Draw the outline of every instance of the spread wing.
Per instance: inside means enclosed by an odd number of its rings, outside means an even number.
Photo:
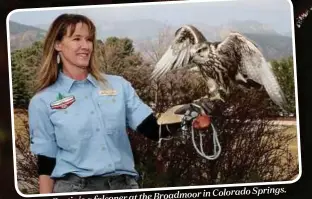
[[[271,68],[270,63],[266,61],[262,53],[257,45],[242,35],[238,33],[230,33],[230,35],[222,42],[218,45],[217,50],[218,54],[222,56],[234,56],[226,58],[238,60],[238,66],[237,70],[236,79],[245,83],[254,82],[263,85],[266,91],[272,100],[283,109],[286,102],[284,94]]]
[[[184,25],[175,32],[175,37],[171,44],[163,55],[157,63],[151,75],[151,79],[157,79],[166,74],[168,71],[184,67],[188,65],[192,54],[191,50],[194,45],[201,42],[206,41],[206,39],[199,30],[194,27],[190,25]]]

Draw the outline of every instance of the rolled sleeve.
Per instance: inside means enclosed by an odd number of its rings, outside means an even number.
[[[146,117],[152,113],[153,113],[152,109],[148,106],[140,99],[135,90],[132,86],[131,83],[124,79],[126,86],[125,85],[126,107],[126,114],[127,124],[131,129],[136,130],[138,126]]]
[[[49,118],[48,111],[46,104],[38,97],[34,97],[30,102],[28,109],[29,122],[30,144],[30,151],[37,155],[43,155],[48,157],[55,158],[57,150],[57,145],[55,139],[54,128]]]

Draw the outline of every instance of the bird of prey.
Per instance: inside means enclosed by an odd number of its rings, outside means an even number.
[[[237,32],[231,32],[223,41],[215,42],[209,42],[198,29],[191,25],[182,25],[175,33],[174,39],[164,54],[156,64],[151,76],[151,80],[156,80],[160,78],[170,71],[189,67],[193,64],[195,64],[206,81],[209,91],[210,99],[214,100],[218,99],[224,101],[220,94],[221,91],[227,95],[230,93],[230,85],[244,86],[243,88],[264,88],[273,102],[279,106],[284,110],[285,100],[284,94],[272,70],[269,62],[267,62],[259,48],[254,42],[248,39],[243,35]]]

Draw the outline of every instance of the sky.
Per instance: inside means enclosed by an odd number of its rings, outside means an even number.
[[[45,24],[49,24],[59,15],[63,13],[76,13],[83,14],[94,20],[95,24],[107,21],[111,23],[115,20],[123,21],[132,20],[153,19],[168,24],[177,25],[196,22],[213,26],[222,24],[234,20],[256,20],[270,26],[280,33],[291,32],[292,5],[290,0],[211,0],[201,1],[189,0],[191,1],[152,3],[144,3],[109,5],[83,7],[79,6],[63,8],[26,9],[22,9],[15,11],[8,15],[8,19],[23,24],[35,26]]]

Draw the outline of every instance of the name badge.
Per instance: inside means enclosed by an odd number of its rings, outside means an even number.
[[[117,91],[115,90],[102,90],[98,92],[100,93],[98,94],[108,96],[113,96],[117,95]]]

